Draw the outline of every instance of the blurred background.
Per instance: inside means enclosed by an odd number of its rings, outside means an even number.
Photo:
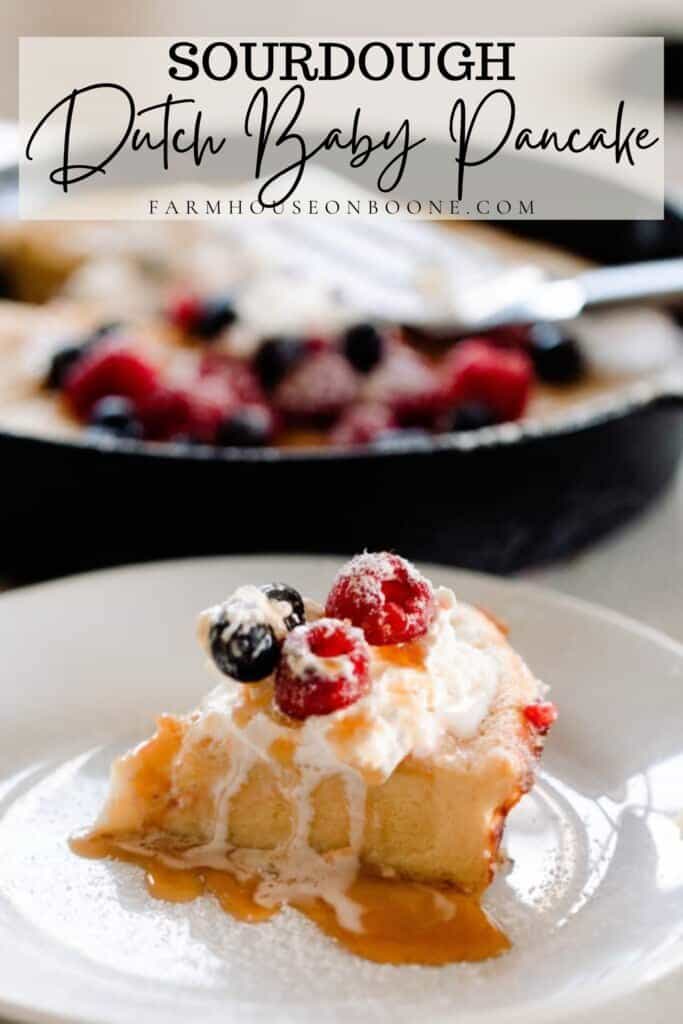
[[[353,0],[342,5],[321,4],[312,0],[293,0],[285,5],[269,0],[256,0],[248,5],[227,5],[217,0],[121,0],[115,5],[97,5],[80,0],[68,0],[52,5],[36,0],[5,0],[0,15],[0,165],[11,166],[16,154],[15,120],[16,116],[17,40],[20,35],[276,35],[345,36],[374,33],[406,37],[432,35],[493,37],[505,35],[663,35],[666,39],[666,189],[677,218],[683,205],[683,6],[679,0],[614,0],[575,0],[570,4],[552,6],[540,0],[455,4],[441,0],[424,0],[418,5],[401,5],[385,0],[369,4]],[[683,484],[680,478],[636,519],[591,547],[569,556],[565,553],[551,564],[521,569],[523,575],[614,607],[683,639]],[[667,412],[655,435],[635,423],[628,443],[641,459],[648,459],[648,445],[666,446],[666,432],[680,432],[680,415]],[[623,441],[605,435],[598,440],[607,460],[620,458],[615,447]],[[0,550],[0,585],[16,582],[18,576]],[[572,236],[579,249],[594,229],[575,225]],[[286,533],[275,544],[281,551],[290,549]],[[619,93],[618,73],[604,87]],[[20,474],[25,457],[23,453],[11,472]],[[427,549],[419,542],[410,554],[423,555]],[[645,237],[649,232],[632,230],[627,238]],[[344,548],[331,535],[328,549]],[[279,477],[278,487],[289,486],[285,477]],[[683,255],[669,247],[665,255]],[[621,236],[612,235],[618,248]]]

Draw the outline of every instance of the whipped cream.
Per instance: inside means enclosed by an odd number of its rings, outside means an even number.
[[[490,627],[481,623],[479,615],[458,604],[452,591],[443,587],[436,590],[436,613],[426,636],[406,646],[370,648],[370,692],[350,706],[325,716],[309,716],[296,731],[296,765],[318,767],[325,765],[336,771],[348,766],[378,782],[384,781],[409,753],[425,759],[436,751],[445,733],[464,740],[475,735],[497,692],[501,668],[499,646],[490,642]],[[241,741],[266,760],[271,742],[292,732],[268,707],[258,711],[245,725],[236,725],[233,712],[243,703],[243,684],[222,677],[222,682],[204,699],[187,740],[194,742],[192,734],[199,729],[204,737],[220,723],[221,736],[239,734]],[[207,610],[200,617],[199,636],[205,649],[211,624],[220,620],[225,610],[238,611],[232,622],[267,621],[278,637],[284,636],[283,618],[289,607],[286,603],[279,611],[257,587],[242,587],[226,603]],[[345,722],[360,724],[347,744],[342,739]],[[317,610],[309,605],[309,620],[318,617]],[[401,657],[409,649],[410,658]],[[272,685],[267,680],[257,686]]]
[[[289,601],[274,600],[258,587],[249,585],[239,588],[224,602],[208,609],[201,613],[198,620],[198,638],[202,647],[209,653],[209,637],[212,626],[223,623],[222,638],[227,643],[230,638],[238,629],[263,623],[271,627],[276,638],[283,641],[288,631],[285,621],[294,611]]]

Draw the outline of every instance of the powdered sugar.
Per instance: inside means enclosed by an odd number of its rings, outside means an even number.
[[[314,676],[318,678],[337,679],[342,676],[351,680],[354,676],[354,664],[346,654],[337,656],[321,656],[313,652],[309,639],[309,630],[304,626],[300,626],[289,634],[284,654],[291,672],[303,681],[308,676]],[[339,624],[336,620],[322,617],[316,621],[316,629],[331,632],[338,628]],[[361,629],[347,626],[344,631],[360,646],[365,647],[365,639]]]
[[[208,638],[212,627],[224,623],[222,630],[222,640],[226,645],[237,630],[260,624],[265,624],[271,627],[277,640],[283,640],[288,631],[284,620],[293,612],[290,602],[273,600],[259,587],[248,585],[239,588],[222,604],[211,607],[200,614],[198,621],[198,636],[201,646],[208,650]]]
[[[341,353],[323,350],[301,362],[290,371],[275,391],[274,400],[278,409],[290,416],[321,416],[334,415],[353,402],[358,392],[358,376]]]
[[[343,567],[336,577],[327,600],[326,610],[328,615],[349,620],[363,629],[369,642],[376,645],[391,644],[407,641],[426,634],[433,612],[433,593],[431,583],[417,571],[411,563],[391,552],[365,553],[354,558]]]

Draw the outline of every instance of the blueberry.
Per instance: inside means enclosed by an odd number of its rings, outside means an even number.
[[[127,397],[113,395],[102,398],[96,402],[90,413],[89,420],[89,426],[118,437],[127,438],[138,438],[142,436],[142,428],[136,414],[134,405]]]
[[[64,385],[68,374],[71,369],[80,358],[92,349],[95,344],[115,331],[121,326],[119,322],[107,322],[95,328],[91,333],[84,337],[73,341],[65,345],[53,354],[45,379],[44,386],[49,389],[61,389]]]
[[[70,344],[56,351],[52,356],[45,380],[45,387],[52,390],[62,388],[71,369],[84,353],[85,349],[82,344]]]
[[[376,327],[369,323],[360,323],[348,329],[343,338],[343,350],[346,357],[353,367],[362,373],[366,373],[379,363],[383,355],[384,345],[382,335]]]
[[[300,594],[297,590],[285,583],[269,583],[260,588],[271,601],[286,602],[290,605],[291,613],[283,620],[287,629],[291,630],[305,622],[305,610],[303,600]]]
[[[293,367],[305,353],[305,345],[301,339],[289,336],[270,337],[263,340],[254,358],[254,368],[265,390],[272,390],[280,381],[289,369]]]
[[[211,626],[209,634],[209,644],[213,659],[220,671],[234,679],[244,683],[256,682],[266,678],[275,670],[279,657],[280,647],[270,626],[264,623],[238,624],[234,625],[224,616]]]
[[[447,423],[443,423],[444,429],[456,431],[470,431],[493,425],[499,422],[499,417],[483,402],[469,401],[462,404],[451,412]]]
[[[201,313],[194,327],[193,332],[196,336],[205,340],[213,340],[226,328],[231,326],[237,319],[237,313],[233,302],[229,297],[219,299],[207,300],[203,305]]]
[[[272,431],[272,417],[267,407],[256,405],[247,405],[224,418],[219,425],[216,437],[216,444],[225,447],[253,447],[265,445],[269,442]]]
[[[537,375],[543,381],[560,384],[576,382],[586,373],[585,362],[578,343],[575,339],[565,334],[563,330],[554,323],[537,323],[529,329],[529,349]]]

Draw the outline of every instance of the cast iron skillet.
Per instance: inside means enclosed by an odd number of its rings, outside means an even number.
[[[508,424],[471,434],[406,440],[396,450],[367,452],[215,449],[123,441],[105,445],[86,436],[76,441],[58,441],[0,433],[2,479],[0,572],[25,580],[99,566],[158,557],[231,552],[304,552],[347,553],[369,548],[394,548],[407,556],[501,573],[567,555],[637,514],[672,479],[683,445],[683,394],[652,386],[592,412],[580,411],[550,429]],[[574,223],[516,224],[516,229],[605,262],[659,257],[683,253],[683,220],[671,209],[665,221],[646,224]]]

